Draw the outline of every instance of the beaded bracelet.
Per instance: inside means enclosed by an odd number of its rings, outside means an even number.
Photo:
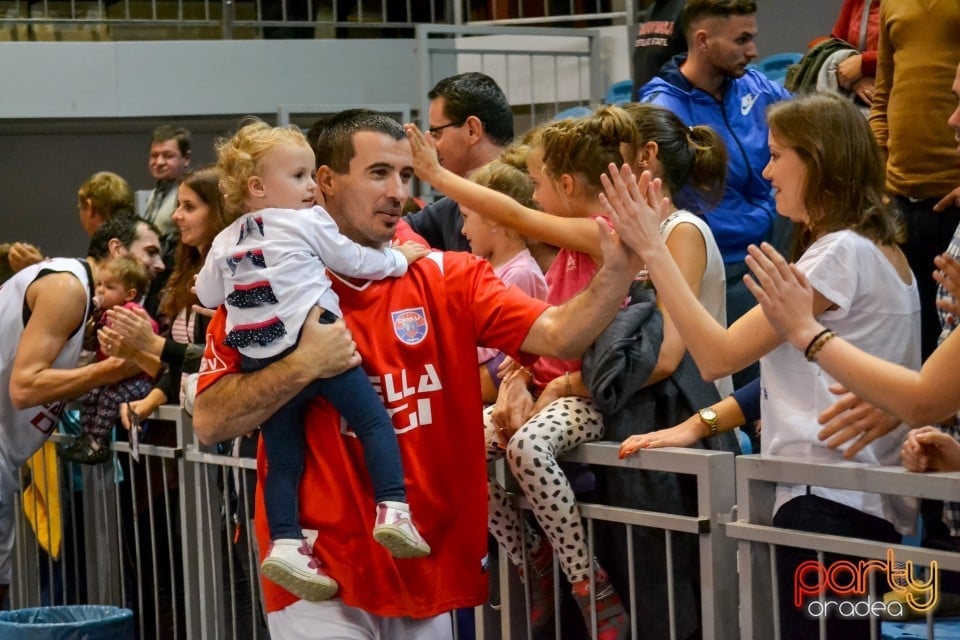
[[[837,335],[833,330],[825,329],[816,335],[807,347],[805,351],[805,356],[808,361],[813,362],[815,361],[817,355],[826,343]]]
[[[825,335],[831,331],[828,329],[823,329],[814,336],[809,342],[804,351],[804,355],[807,360],[811,360],[810,353],[816,342],[822,338]]]

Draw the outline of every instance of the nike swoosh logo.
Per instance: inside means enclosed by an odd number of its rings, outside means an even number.
[[[741,114],[745,116],[749,114],[753,107],[756,101],[757,97],[751,94],[748,94],[742,98],[741,103]]]

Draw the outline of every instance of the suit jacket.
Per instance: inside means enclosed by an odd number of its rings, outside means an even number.
[[[158,185],[152,192],[147,202],[143,217],[157,226],[162,237],[177,234],[179,230],[172,220],[172,216],[176,209],[178,193],[176,182],[168,185]],[[161,191],[165,186],[167,190]],[[159,195],[159,204],[157,201]]]

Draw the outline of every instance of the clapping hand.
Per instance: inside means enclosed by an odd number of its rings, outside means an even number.
[[[629,165],[625,164],[619,168],[611,162],[608,173],[600,176],[605,191],[599,197],[620,239],[641,256],[654,249],[664,246],[660,234],[661,210],[667,206],[669,201],[662,197],[662,184],[659,178],[655,179],[649,171],[644,171],[638,180]]]
[[[13,272],[18,272],[24,268],[40,262],[45,258],[38,248],[31,244],[19,242],[16,242],[11,245],[8,255],[8,261]]]
[[[443,170],[439,160],[435,142],[432,137],[421,132],[416,124],[411,123],[404,126],[407,137],[410,142],[413,155],[413,165],[416,176],[423,180],[432,184],[435,176]]]
[[[945,433],[934,427],[928,427],[911,430],[901,452],[901,457],[903,465],[907,470],[917,472],[960,471],[960,443],[950,435]]]

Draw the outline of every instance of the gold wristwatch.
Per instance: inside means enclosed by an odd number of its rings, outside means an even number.
[[[699,420],[709,428],[710,436],[715,436],[718,432],[718,426],[719,418],[717,412],[711,408],[703,408],[698,411]]]

